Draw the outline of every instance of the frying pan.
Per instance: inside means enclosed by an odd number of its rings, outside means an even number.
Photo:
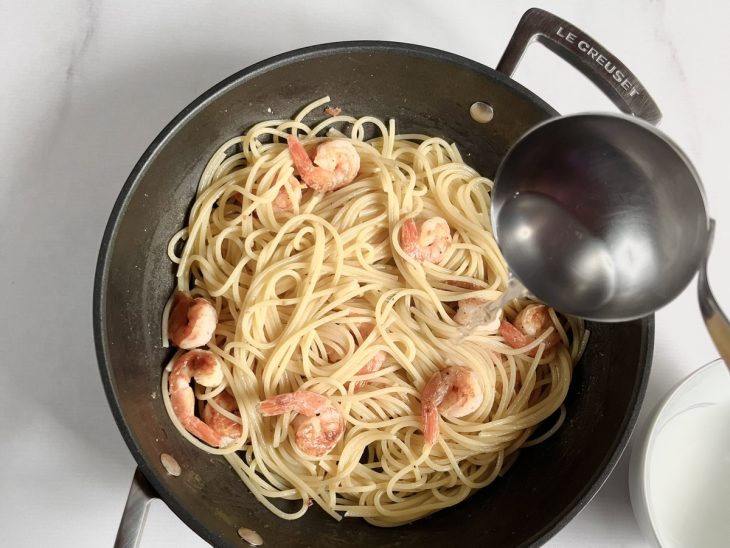
[[[223,458],[208,455],[184,441],[170,422],[159,394],[161,369],[171,352],[161,347],[160,323],[163,307],[174,286],[173,266],[165,254],[169,238],[183,226],[202,168],[219,144],[265,118],[290,117],[304,105],[327,94],[349,114],[395,118],[400,132],[433,134],[457,143],[466,161],[486,176],[493,176],[509,146],[533,125],[557,114],[549,105],[509,77],[530,41],[539,40],[597,83],[622,111],[656,122],[661,114],[634,74],[591,37],[558,17],[534,8],[523,16],[496,70],[446,52],[408,44],[385,42],[342,42],[300,49],[261,62],[229,77],[192,102],[160,133],[135,166],[115,204],[102,241],[95,279],[93,320],[100,373],[115,420],[138,466],[115,545],[134,546],[139,540],[150,497],[159,496],[187,525],[215,546],[242,546],[237,530],[243,526],[257,531],[268,546],[411,546],[477,543],[494,547],[540,544],[560,529],[589,501],[609,474],[625,446],[636,419],[647,381],[653,344],[653,317],[617,324],[588,324],[592,337],[578,366],[566,401],[567,419],[562,428],[544,444],[524,450],[507,474],[457,506],[406,526],[391,529],[377,528],[355,518],[338,523],[315,507],[299,520],[287,522],[272,515],[254,499]],[[161,465],[160,453],[172,454],[183,470],[179,477],[170,476]]]

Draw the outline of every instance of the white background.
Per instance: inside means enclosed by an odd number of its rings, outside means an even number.
[[[522,12],[534,4],[551,10],[593,35],[635,71],[665,113],[661,127],[686,150],[704,179],[711,212],[719,221],[710,276],[720,300],[730,309],[730,234],[727,129],[730,125],[727,25],[730,4],[705,1],[562,2],[402,1],[198,1],[113,2],[97,0],[0,0],[0,286],[3,290],[0,320],[2,379],[0,383],[0,524],[3,545],[108,546],[112,544],[135,466],[109,411],[98,375],[92,340],[91,307],[93,273],[102,233],[113,202],[132,166],[159,130],[190,101],[217,81],[258,60],[298,47],[335,40],[380,39],[411,42],[448,50],[494,67]],[[663,394],[688,373],[717,356],[703,328],[692,284],[681,297],[658,313],[654,364],[640,424]],[[645,546],[629,506],[626,454],[611,477],[589,506],[550,542],[550,546]],[[540,46],[533,46],[514,77],[564,113],[615,108],[586,80]],[[205,545],[159,501],[152,506],[142,546]]]

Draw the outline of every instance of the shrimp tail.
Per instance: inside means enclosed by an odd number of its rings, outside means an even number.
[[[233,440],[227,436],[223,436],[217,432],[207,424],[194,416],[190,416],[181,423],[187,431],[196,437],[214,447],[224,447]]]
[[[380,349],[374,356],[357,374],[360,375],[371,373],[381,369],[387,357],[387,353]],[[357,392],[365,387],[370,381],[364,380],[355,382],[354,391]]]
[[[288,411],[292,410],[293,400],[293,393],[287,393],[285,394],[281,394],[259,402],[257,407],[259,412],[262,416],[273,416],[280,415]]]
[[[306,177],[315,167],[312,161],[298,138],[294,134],[287,137],[288,148],[295,168],[301,177]]]
[[[241,437],[243,430],[242,425],[218,412],[209,402],[204,407],[201,415],[203,422],[215,431],[218,435],[233,439],[237,439]],[[215,402],[224,409],[239,416],[236,399],[225,391],[214,398]]]
[[[536,337],[526,335],[507,320],[502,320],[499,329],[499,333],[503,338],[506,344],[511,347],[517,349],[522,348],[534,341]],[[554,330],[543,342],[545,351],[548,351],[561,342],[560,335]],[[537,353],[537,348],[533,348],[526,354],[533,358]]]
[[[269,416],[280,415],[286,412],[292,411],[309,417],[313,417],[319,414],[325,407],[329,405],[329,398],[320,394],[308,391],[298,391],[293,393],[280,394],[266,400],[259,402],[258,407],[259,413],[264,416]]]
[[[401,246],[406,254],[418,259],[420,255],[417,243],[419,235],[417,225],[413,219],[407,219],[403,224],[401,228],[400,235]]]
[[[309,187],[318,192],[325,192],[330,189],[330,184],[326,177],[322,177],[322,169],[315,166],[305,149],[299,140],[295,135],[290,135],[287,139],[288,148],[295,168],[304,183]]]
[[[422,426],[426,443],[430,444],[434,444],[439,434],[439,424],[438,407],[443,401],[449,389],[449,377],[444,375],[440,372],[436,372],[429,380],[424,387],[421,400],[422,410]]]
[[[422,418],[425,443],[429,444],[434,444],[438,438],[439,434],[439,414],[435,405],[427,404],[422,406]]]
[[[503,338],[506,344],[513,348],[522,348],[531,342],[529,338],[515,327],[513,324],[506,320],[502,320],[499,329],[499,333]]]

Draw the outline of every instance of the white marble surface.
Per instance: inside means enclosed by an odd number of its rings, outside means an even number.
[[[382,39],[412,42],[449,50],[494,67],[522,11],[535,4],[559,14],[599,39],[635,71],[665,113],[661,127],[688,152],[704,179],[711,212],[719,221],[711,276],[721,302],[730,308],[730,228],[726,128],[730,127],[728,53],[725,24],[730,17],[730,4],[698,0],[691,2],[634,1],[608,2],[518,0],[513,2],[449,1],[395,2],[388,0],[353,2],[190,1],[116,2],[101,0],[0,0],[0,65],[2,69],[0,103],[0,287],[5,288],[0,314],[1,378],[0,385],[0,431],[3,465],[0,469],[0,524],[4,546],[107,546],[112,543],[135,465],[111,417],[100,383],[92,343],[91,306],[93,272],[103,228],[115,198],[134,163],[160,129],[187,103],[220,79],[253,62],[287,50],[314,43],[352,39]],[[703,329],[692,286],[657,315],[655,359],[641,421],[669,387],[717,354]],[[629,506],[626,454],[611,477],[586,509],[548,543],[552,546],[645,546]],[[539,46],[533,46],[515,76],[564,113],[613,108],[587,81]],[[155,547],[205,544],[159,502],[151,510],[142,546]]]

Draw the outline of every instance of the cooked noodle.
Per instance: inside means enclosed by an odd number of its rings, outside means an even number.
[[[185,431],[172,411],[167,388],[169,365],[162,378],[164,400],[171,419],[184,437],[204,451],[224,456],[256,498],[279,517],[292,520],[305,514],[312,500],[337,520],[345,516],[361,517],[378,526],[396,526],[458,503],[495,479],[542,422],[560,409],[569,387],[573,363],[581,348],[583,328],[579,321],[551,316],[564,343],[544,357],[544,341],[555,327],[519,351],[506,345],[498,333],[480,328],[464,339],[452,316],[464,296],[494,300],[506,289],[507,269],[491,232],[489,215],[491,181],[464,163],[455,145],[436,137],[397,134],[392,119],[387,125],[373,117],[332,116],[311,127],[303,122],[306,115],[329,101],[325,98],[308,106],[295,119],[265,121],[220,146],[203,172],[188,223],[169,243],[169,257],[178,264],[176,289],[209,299],[218,310],[219,322],[209,347],[224,363],[224,383],[215,388],[195,387],[197,399],[206,402],[226,388],[235,396],[242,418],[243,436],[223,450],[210,447]],[[292,213],[275,212],[271,202],[294,171],[285,136],[295,132],[308,147],[333,135],[351,139],[362,161],[356,180],[337,191],[319,194],[307,189]],[[346,433],[330,454],[316,458],[304,454],[288,436],[294,413],[262,418],[255,405],[264,398],[306,389],[329,396],[345,417]],[[420,396],[425,383],[437,371],[449,365],[467,365],[475,370],[485,395],[477,411],[461,419],[440,419],[440,437],[430,449],[423,441]],[[418,262],[404,254],[397,236],[406,218],[444,217],[452,229],[453,243],[440,263]],[[358,373],[378,349],[389,355],[382,369],[358,377]],[[376,328],[363,339],[355,325],[369,317]],[[343,359],[329,363],[325,347],[340,349]],[[447,282],[479,282],[479,290],[464,290]],[[520,300],[507,309],[510,317],[529,302]],[[369,382],[357,392],[353,380]],[[235,420],[239,418],[213,404],[218,411]],[[526,355],[531,348],[538,348],[535,359]],[[279,500],[297,501],[295,509]]]

